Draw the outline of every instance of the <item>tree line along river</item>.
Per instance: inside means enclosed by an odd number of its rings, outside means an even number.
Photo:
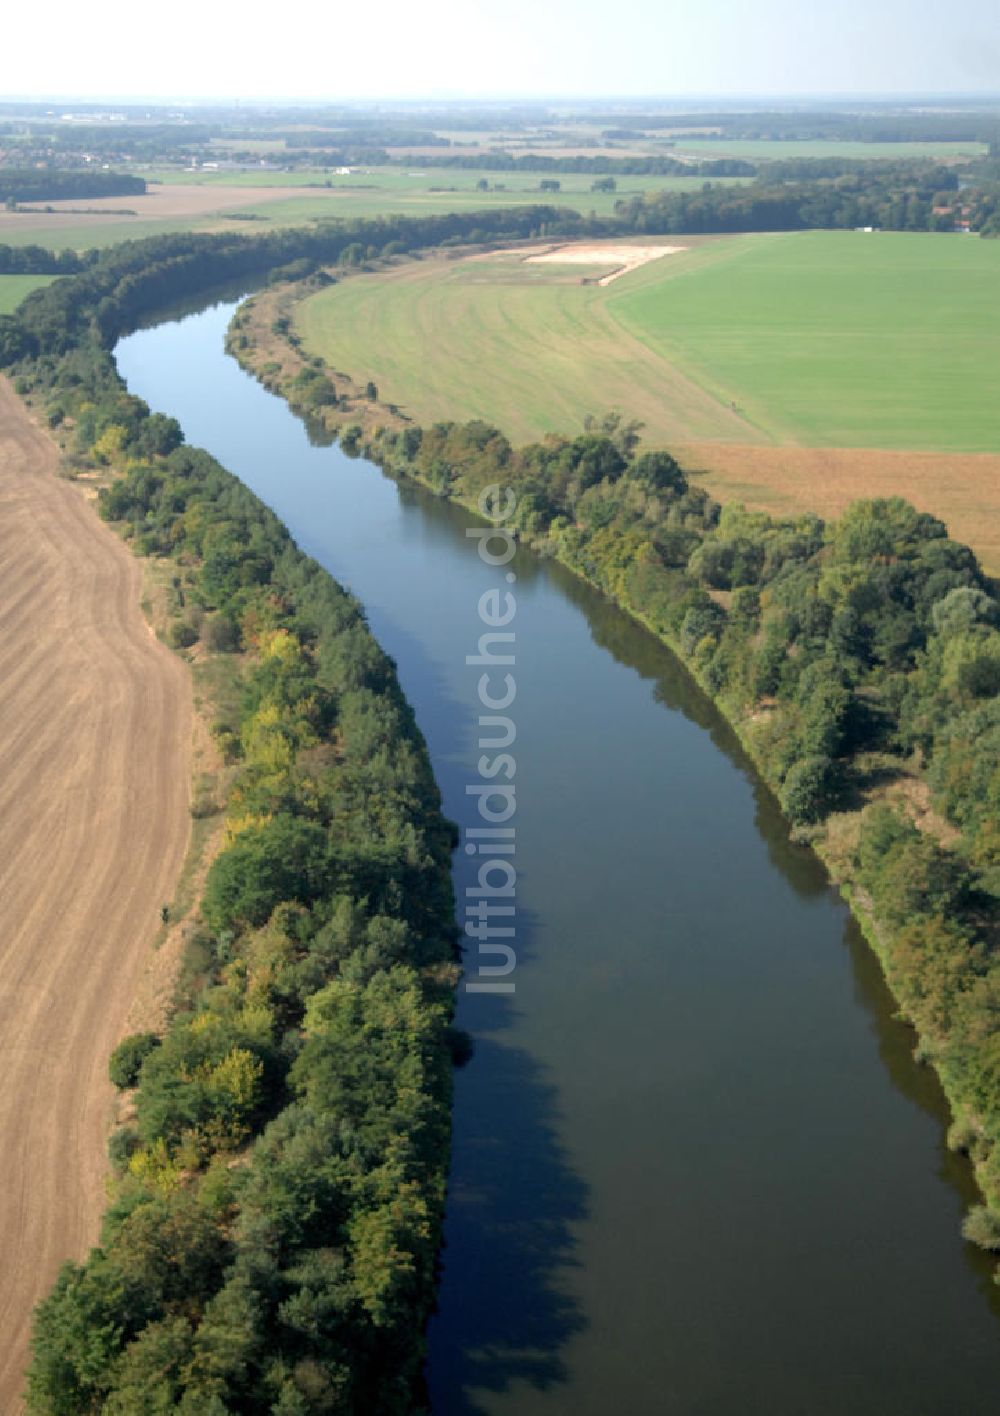
[[[457,1075],[453,1164],[439,1310],[429,1333],[429,1379],[434,1416],[953,1416],[992,1412],[1000,1369],[1000,1297],[989,1260],[960,1240],[959,1220],[974,1194],[966,1166],[944,1148],[945,1108],[932,1074],[911,1062],[912,1034],[898,1022],[875,961],[813,854],[790,843],[783,820],[725,724],[672,655],[643,629],[561,568],[520,552],[502,569],[483,562],[468,514],[335,449],[311,446],[302,423],[223,353],[224,333],[235,306],[223,303],[127,337],[116,355],[130,390],[179,420],[190,443],[205,447],[275,510],[300,544],[360,599],[426,735],[447,814],[464,829],[483,825],[469,786],[480,781],[477,645],[482,594],[496,588],[516,595],[513,645],[517,882],[514,992],[462,993],[458,1021],[475,1036],[475,1059]],[[460,907],[478,864],[460,851],[455,868]]]

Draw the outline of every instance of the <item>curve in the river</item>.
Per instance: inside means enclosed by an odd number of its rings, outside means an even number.
[[[453,1169],[440,1307],[430,1335],[430,1380],[435,1416],[900,1416],[979,1416],[993,1410],[1000,1371],[1000,1335],[989,1265],[957,1235],[971,1181],[943,1144],[943,1106],[932,1076],[915,1067],[876,966],[813,855],[792,845],[772,799],[756,780],[731,733],[671,655],[646,632],[559,568],[516,557],[518,963],[515,994],[463,996],[460,1020],[476,1035],[476,1059],[457,1078]],[[169,414],[272,506],[302,545],[360,597],[426,733],[447,812],[464,826],[475,823],[477,668],[465,664],[479,634],[478,597],[500,579],[477,555],[466,513],[307,440],[302,424],[222,353],[229,305],[131,336],[118,347],[119,364],[132,390]],[[460,852],[455,871],[461,901],[470,861]]]

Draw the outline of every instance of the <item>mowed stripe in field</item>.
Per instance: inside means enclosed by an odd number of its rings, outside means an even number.
[[[106,1134],[112,1091],[106,1071],[159,923],[159,908],[172,894],[187,846],[192,714],[190,678],[183,664],[153,638],[139,610],[141,568],[72,485],[55,477],[56,449],[33,424],[7,383],[0,381],[0,1067],[4,1079],[0,1107],[0,1412],[18,1411],[33,1306],[48,1289],[64,1259],[82,1256],[96,1240],[105,1200]]]

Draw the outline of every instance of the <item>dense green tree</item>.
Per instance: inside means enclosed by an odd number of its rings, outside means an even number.
[[[797,761],[790,767],[780,793],[780,803],[783,811],[794,824],[805,824],[816,822],[824,813],[827,805],[831,766],[830,760],[827,756],[813,755]]]
[[[112,1083],[121,1090],[135,1085],[144,1061],[159,1043],[159,1037],[153,1033],[146,1032],[129,1035],[114,1049],[109,1062],[109,1072]]]

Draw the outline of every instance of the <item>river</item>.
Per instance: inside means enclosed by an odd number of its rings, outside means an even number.
[[[727,726],[671,654],[643,629],[561,569],[520,551],[514,561],[516,612],[517,964],[513,994],[462,994],[459,1020],[475,1037],[475,1058],[457,1074],[453,1163],[440,1300],[429,1338],[429,1378],[434,1416],[973,1416],[995,1410],[1000,1372],[1000,1305],[989,1262],[959,1239],[961,1214],[974,1195],[967,1167],[944,1148],[945,1109],[933,1075],[911,1062],[912,1034],[897,1022],[878,968],[816,858],[796,845]],[[123,339],[116,357],[131,390],[179,420],[189,441],[208,449],[277,512],[302,547],[359,597],[424,731],[450,818],[476,825],[478,675],[479,597],[504,579],[479,557],[468,514],[335,449],[312,446],[300,421],[223,353],[232,304],[221,304]],[[455,879],[461,901],[472,862],[458,854]]]

